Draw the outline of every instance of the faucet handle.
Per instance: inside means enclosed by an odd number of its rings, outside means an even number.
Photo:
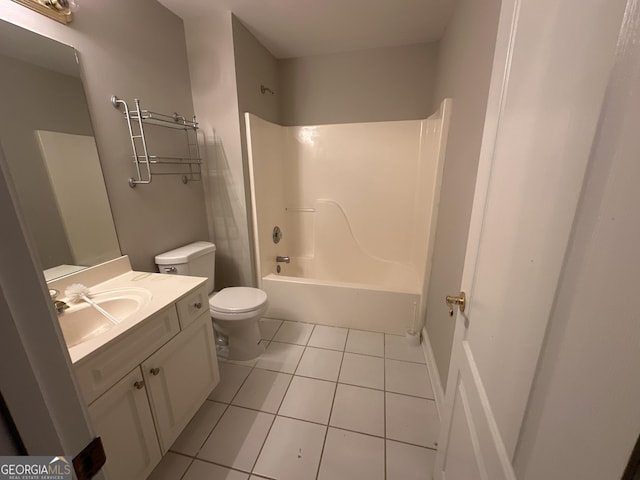
[[[57,297],[59,293],[59,291],[55,289],[49,289],[49,294],[52,300],[55,300]]]

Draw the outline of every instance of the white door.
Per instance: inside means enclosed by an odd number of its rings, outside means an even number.
[[[461,289],[467,293],[467,309],[451,320],[456,322],[451,363],[447,383],[435,476],[449,480],[515,479],[512,463],[551,307],[553,303],[609,73],[613,63],[617,36],[625,4],[624,0],[503,0],[482,146]]]

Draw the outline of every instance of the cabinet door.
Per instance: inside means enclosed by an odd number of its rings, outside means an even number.
[[[97,433],[102,439],[106,455],[106,463],[104,469],[110,480],[139,480],[147,477],[160,460],[161,454],[141,371],[137,367],[107,391],[88,407],[89,414]]]
[[[164,455],[219,381],[219,375],[211,319],[208,312],[205,312],[179,334],[145,361],[142,365],[143,372],[149,393],[149,398],[157,428],[161,449]]]

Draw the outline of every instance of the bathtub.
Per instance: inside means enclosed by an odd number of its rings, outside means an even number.
[[[310,277],[313,266],[313,259],[293,257],[290,265],[284,265],[283,274],[270,273],[261,278],[261,287],[267,294],[269,304],[266,317],[394,334],[402,334],[418,325],[419,302],[421,298],[417,274],[408,268],[389,267],[388,275],[377,277],[380,284],[350,282]]]

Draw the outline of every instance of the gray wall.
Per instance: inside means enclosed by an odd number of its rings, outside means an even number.
[[[374,49],[354,52],[279,60],[280,86],[280,120],[283,125],[304,125],[418,119],[427,118],[433,111],[433,91],[436,75],[436,43]]]
[[[246,130],[244,113],[249,112],[257,115],[266,120],[277,123],[279,119],[280,103],[278,62],[273,56],[249,31],[236,17],[232,15],[232,28],[239,115],[242,154],[242,163],[244,174],[244,187],[249,223],[251,223],[251,194],[249,177]],[[257,285],[254,254],[253,248],[251,254],[253,285]],[[261,93],[261,84],[276,92],[277,94]],[[248,232],[251,244],[253,240],[253,229],[249,227]]]
[[[10,115],[0,115],[0,142],[11,171],[12,178],[17,190],[23,214],[35,241],[42,265],[46,269],[63,263],[74,264],[73,259],[49,178],[34,131],[47,130],[82,135],[93,135],[91,124],[80,79],[59,73],[5,56],[0,56],[0,102]],[[68,53],[73,57],[73,50]]]
[[[193,109],[183,25],[181,20],[154,0],[114,0],[107,2],[99,0],[83,0],[73,23],[64,26],[6,0],[0,0],[0,18],[7,20],[75,47],[79,52],[89,107],[108,192],[122,252],[129,255],[135,270],[155,270],[153,259],[155,254],[189,242],[208,238],[202,183],[197,181],[184,186],[178,177],[156,177],[152,184],[131,189],[126,181],[133,173],[130,142],[122,115],[109,104],[112,93],[129,101],[140,97],[145,107],[155,111],[193,115]]]
[[[272,122],[278,122],[280,115],[280,93],[278,62],[274,56],[262,45],[236,17],[232,15],[232,24],[236,78],[238,94],[238,102],[242,122],[244,112],[250,112]],[[260,88],[261,84],[271,88],[276,94],[261,93]]]
[[[451,321],[443,300],[445,296],[457,294],[460,286],[484,121],[501,0],[491,0],[480,2],[473,0],[460,0],[438,49],[437,74],[434,99],[435,104],[448,97],[453,98],[453,111],[446,153],[429,291],[427,299],[426,326],[440,376],[442,386],[446,385],[455,323]]]

